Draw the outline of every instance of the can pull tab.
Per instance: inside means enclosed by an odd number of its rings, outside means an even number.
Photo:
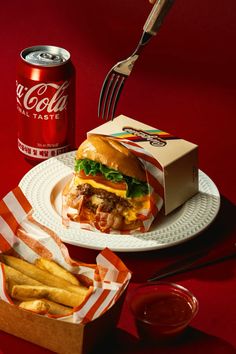
[[[40,53],[40,58],[47,60],[56,61],[60,60],[60,57],[57,55],[55,55],[51,53],[47,52]]]
[[[34,65],[51,67],[52,66],[58,66],[63,63],[68,61],[70,57],[70,56],[69,52],[68,52],[62,48],[51,46],[33,46],[35,47],[31,47],[27,48],[21,52],[21,57],[27,62]]]

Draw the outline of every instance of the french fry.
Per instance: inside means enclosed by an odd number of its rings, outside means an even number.
[[[54,302],[47,299],[41,299],[48,305],[49,305],[48,313],[51,314],[56,315],[60,315],[65,316],[69,314],[71,314],[73,309],[70,307],[64,306],[60,304]]]
[[[43,286],[39,286],[23,285],[14,285],[12,288],[11,292],[11,296],[15,299],[25,301],[23,300],[36,299],[42,299],[43,297],[47,297],[48,293],[47,287]]]
[[[45,314],[49,312],[50,306],[50,305],[43,300],[32,300],[28,301],[25,301],[20,303],[18,306],[21,308],[35,312],[39,314]]]
[[[14,285],[18,285],[12,280],[8,279],[7,281],[6,279],[6,288],[9,295],[11,295],[11,292]]]
[[[4,264],[3,265],[4,271],[7,283],[8,281],[12,282],[16,284],[27,285],[42,285],[42,283],[31,278],[17,270],[11,267]]]
[[[46,299],[38,299],[36,300],[32,300],[20,302],[18,305],[21,308],[35,312],[39,314],[44,314],[48,313],[54,315],[58,315],[65,316],[71,314],[73,310],[71,307],[64,306]]]
[[[43,270],[47,271],[52,274],[67,281],[72,284],[75,285],[79,286],[80,284],[78,280],[75,276],[65,269],[63,268],[53,261],[49,260],[45,258],[39,258],[35,261],[35,265],[39,268]]]
[[[15,304],[22,308],[41,314],[50,313],[48,314],[65,316],[71,314],[73,311],[73,307],[79,306],[84,300],[89,291],[88,287],[82,285],[76,277],[53,261],[42,258],[39,259],[33,264],[16,257],[1,254],[0,257],[3,266],[6,279],[6,287]]]
[[[21,272],[29,277],[34,279],[39,282],[48,286],[51,287],[61,288],[84,297],[88,293],[88,288],[81,285],[77,286],[72,284],[67,281],[39,268],[34,265],[23,260],[15,257],[6,255],[2,255],[1,258],[4,263]]]
[[[73,293],[63,289],[59,288],[44,286],[17,285],[15,285],[12,289],[11,295],[14,299],[21,300],[33,299],[34,298],[40,299],[45,298],[52,301],[71,307],[75,307],[80,305],[86,297],[84,295],[80,294]]]

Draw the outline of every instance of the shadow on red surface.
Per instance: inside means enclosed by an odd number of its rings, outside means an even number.
[[[116,350],[112,351],[112,353],[116,354],[120,353],[129,354],[145,354],[143,353],[154,354],[158,353],[165,354],[188,354],[192,351],[194,354],[203,353],[226,354],[231,354],[235,353],[235,349],[231,345],[225,341],[219,338],[209,335],[194,328],[190,327],[179,339],[164,345],[153,344],[139,341],[135,338],[120,330],[117,330],[116,335],[116,345],[113,345],[114,348],[117,347],[119,343],[122,343],[122,349],[121,347]],[[103,353],[106,354],[111,353],[111,348],[111,344],[109,344],[106,351],[105,347],[103,347]],[[100,352],[98,350],[91,354],[97,354]]]
[[[179,339],[169,343],[161,345],[148,343],[139,341],[137,338],[120,329],[117,329],[113,336],[106,339],[106,341],[97,346],[95,350],[90,353],[92,354],[139,354],[154,354],[158,353],[165,354],[188,354],[191,352],[195,354],[209,353],[220,354],[235,354],[236,352],[234,347],[222,339],[207,334],[194,328],[190,327]],[[9,340],[2,343],[1,338],[2,334],[0,331],[0,354],[11,354],[15,352],[24,352],[24,354],[53,353],[36,345],[30,344],[24,340],[13,337],[9,335]]]

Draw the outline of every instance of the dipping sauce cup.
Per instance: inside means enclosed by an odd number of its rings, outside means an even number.
[[[140,339],[145,339],[153,341],[163,341],[172,339],[180,335],[193,319],[198,311],[198,302],[194,295],[187,289],[177,284],[165,282],[150,282],[137,287],[128,294],[127,300],[132,313],[134,317],[138,333]]]

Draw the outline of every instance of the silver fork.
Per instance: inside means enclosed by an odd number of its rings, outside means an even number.
[[[107,75],[105,79],[101,90],[100,95],[98,106],[98,116],[107,120],[109,119],[113,119],[116,108],[120,95],[122,89],[124,85],[126,78],[129,77],[134,65],[140,54],[143,48],[149,41],[154,35],[156,35],[160,27],[165,16],[169,10],[174,1],[175,0],[157,0],[150,13],[143,27],[143,31],[142,36],[135,50],[131,56],[126,59],[119,62],[111,68]]]

